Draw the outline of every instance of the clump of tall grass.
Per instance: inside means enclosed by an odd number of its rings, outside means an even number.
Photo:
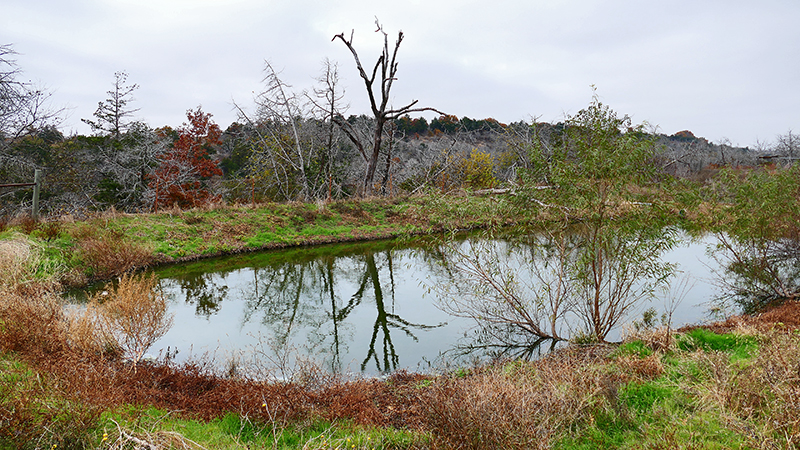
[[[154,259],[151,249],[125,239],[123,233],[112,231],[101,231],[84,229],[77,234],[78,246],[77,254],[89,271],[91,276],[97,279],[109,279],[137,269],[145,267],[152,263]]]
[[[0,241],[0,290],[8,291],[28,287],[32,284],[54,284],[64,270],[61,263],[45,256],[43,249],[33,241],[22,235],[17,235],[10,239]]]
[[[757,335],[758,351],[748,360],[733,358],[726,353],[736,356],[736,347],[728,352],[713,351],[698,352],[693,355],[700,371],[706,376],[702,383],[700,403],[703,407],[719,411],[725,420],[736,430],[749,437],[755,448],[797,448],[800,444],[800,373],[800,335],[782,330],[773,330]]]
[[[109,283],[104,291],[94,294],[83,312],[73,316],[71,322],[71,340],[84,348],[102,353],[108,351],[125,354],[135,365],[140,361],[148,349],[171,328],[174,316],[168,313],[168,301],[158,286],[158,280],[154,274],[126,275],[121,276],[117,283]]]
[[[550,448],[551,443],[575,424],[590,420],[597,408],[612,401],[620,382],[617,378],[602,371],[601,357],[586,353],[582,356],[571,350],[558,357],[550,358],[539,363],[511,362],[477,370],[465,376],[453,375],[436,380],[423,400],[427,410],[428,426],[445,448],[516,448],[539,449]]]

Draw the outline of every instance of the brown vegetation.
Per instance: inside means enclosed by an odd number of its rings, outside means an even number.
[[[771,307],[764,311],[753,315],[743,315],[730,317],[723,321],[716,322],[702,327],[718,333],[727,333],[745,327],[750,327],[763,332],[768,331],[776,327],[784,329],[788,331],[795,331],[800,330],[800,301],[786,301],[779,305]],[[684,332],[699,327],[693,325],[681,328],[677,331]]]
[[[153,406],[183,416],[209,420],[232,412],[251,421],[280,427],[316,419],[332,421],[347,419],[356,424],[411,429],[431,433],[434,448],[546,448],[577,426],[590,426],[598,415],[609,414],[624,418],[633,413],[620,394],[630,382],[645,383],[666,374],[661,351],[676,351],[674,343],[665,341],[663,333],[653,332],[637,336],[655,353],[645,356],[612,355],[615,345],[571,346],[535,362],[501,362],[468,371],[436,376],[399,372],[384,380],[374,379],[347,380],[308,367],[287,382],[266,382],[245,377],[223,376],[201,361],[175,365],[168,360],[134,365],[94,350],[69,337],[69,322],[54,291],[0,292],[0,318],[4,325],[0,334],[0,350],[12,353],[45,377],[39,385],[26,387],[32,394],[0,403],[0,435],[12,429],[27,439],[36,439],[43,427],[65,427],[57,413],[69,407],[76,427],[63,435],[88,429],[101,411],[123,405]],[[772,313],[787,319],[798,314],[787,309],[784,314],[774,311],[754,321],[765,325],[759,340],[760,354],[745,366],[733,364],[719,352],[698,352],[691,356],[702,373],[708,374],[700,389],[676,386],[695,398],[697,411],[722,411],[733,429],[749,426],[759,414],[770,414],[769,429],[739,431],[774,445],[795,445],[800,433],[800,421],[795,412],[800,405],[796,368],[800,358],[797,336],[783,332],[781,327],[767,332],[766,322]],[[58,390],[64,404],[47,406],[49,414],[39,415],[41,393]],[[750,319],[742,319],[737,330],[747,333],[742,324]],[[785,436],[786,442],[777,442],[775,436]],[[687,373],[685,380],[695,379]]]
[[[98,279],[109,279],[131,271],[149,266],[154,260],[153,251],[142,245],[134,243],[127,239],[119,232],[110,231],[102,232],[85,229],[76,234],[79,244],[77,255],[83,262],[84,267],[90,271],[93,278]]]
[[[172,315],[168,314],[168,303],[160,289],[155,274],[145,275],[126,275],[122,276],[116,284],[110,282],[104,291],[96,293],[90,300],[84,311],[71,317],[70,334],[73,342],[86,349],[100,353],[109,350],[113,353],[123,353],[129,358],[134,366],[140,361],[147,349],[168,331],[172,324]]]

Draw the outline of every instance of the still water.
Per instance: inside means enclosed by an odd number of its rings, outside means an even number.
[[[174,314],[174,326],[148,352],[153,355],[178,349],[177,360],[206,357],[221,365],[233,360],[245,364],[257,360],[263,365],[292,370],[299,360],[307,360],[329,371],[344,373],[382,374],[401,369],[426,371],[450,364],[459,364],[487,357],[479,351],[464,356],[460,349],[471,344],[479,334],[472,319],[451,316],[437,308],[436,285],[447,282],[448,274],[438,262],[443,256],[435,242],[420,239],[401,242],[389,241],[319,246],[234,256],[161,268],[156,271]],[[676,264],[681,277],[689,277],[691,289],[675,310],[672,321],[674,327],[707,320],[708,302],[718,293],[712,277],[716,262],[706,252],[713,239],[685,239],[663,258]],[[662,296],[644,304],[628,320],[636,319],[648,307],[664,312],[666,299]],[[617,330],[609,336],[610,340],[618,339],[621,333]]]

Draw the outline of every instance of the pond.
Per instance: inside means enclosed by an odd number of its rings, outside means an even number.
[[[487,357],[486,349],[465,353],[482,335],[473,319],[451,316],[438,307],[436,286],[447,282],[448,273],[440,263],[444,255],[435,241],[420,239],[327,245],[239,255],[159,268],[156,272],[174,314],[174,326],[148,351],[152,356],[178,350],[175,360],[210,358],[222,367],[234,361],[245,365],[255,361],[285,375],[297,366],[299,360],[310,361],[327,371],[379,375],[402,369],[425,371],[450,365],[473,362]],[[691,289],[673,312],[672,327],[707,320],[708,303],[718,292],[711,276],[716,262],[708,256],[707,247],[713,244],[713,238],[691,239],[684,237],[680,244],[663,256],[664,260],[678,264],[678,271],[691,278]],[[666,310],[664,294],[641,305],[627,320],[639,318],[645,309],[652,307],[660,312]],[[609,336],[610,340],[619,339],[621,330],[617,329]]]

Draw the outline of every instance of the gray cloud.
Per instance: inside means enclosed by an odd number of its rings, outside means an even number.
[[[356,44],[365,64],[372,64],[380,51],[381,35],[374,33],[374,16],[379,17],[393,41],[399,28],[407,35],[399,54],[400,70],[394,98],[399,106],[413,99],[459,116],[492,117],[507,122],[539,116],[544,120],[558,120],[588,104],[594,84],[601,99],[617,111],[651,123],[670,134],[685,128],[715,141],[726,137],[743,146],[766,140],[800,125],[800,70],[798,66],[800,3],[776,0],[763,2],[674,0],[661,2],[613,1],[435,1],[383,2],[348,0],[342,2],[229,0],[69,0],[51,1],[7,0],[0,23],[0,43],[12,43],[20,54],[17,61],[28,76],[53,88],[56,101],[74,108],[67,125],[77,132],[87,132],[78,119],[89,117],[111,86],[114,71],[125,70],[141,89],[135,93],[140,116],[154,126],[181,124],[186,110],[201,104],[224,127],[236,118],[231,101],[247,105],[261,85],[263,63],[266,58],[298,89],[311,87],[325,57],[339,62],[353,113],[367,112],[363,89],[348,52],[340,42],[331,42],[332,35],[353,30]]]

